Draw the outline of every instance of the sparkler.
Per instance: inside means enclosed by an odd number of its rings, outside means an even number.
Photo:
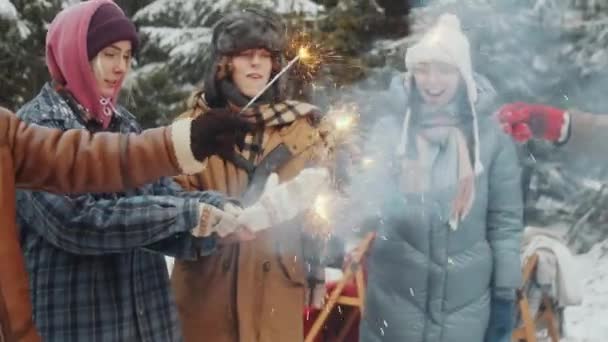
[[[374,160],[372,158],[366,157],[362,159],[362,163],[363,167],[369,167],[374,164]]]
[[[265,87],[252,98],[243,108],[240,112],[244,112],[248,108],[261,96],[286,72],[297,62],[300,61],[303,63],[311,63],[314,59],[314,57],[307,46],[300,47],[296,56],[278,73],[267,83]]]
[[[327,113],[327,117],[332,124],[333,130],[331,134],[337,144],[348,143],[351,139],[356,138],[357,133],[352,131],[357,125],[359,117],[358,109],[356,103],[345,103],[340,105],[332,106]]]
[[[329,215],[328,208],[329,196],[322,194],[320,194],[316,199],[314,203],[314,211],[317,217],[318,217],[326,221],[329,221]]]

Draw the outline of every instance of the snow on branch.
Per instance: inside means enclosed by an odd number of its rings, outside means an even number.
[[[16,20],[18,17],[18,13],[14,5],[8,0],[0,0],[0,19],[11,20]]]

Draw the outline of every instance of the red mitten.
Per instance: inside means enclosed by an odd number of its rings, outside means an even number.
[[[555,142],[559,142],[564,139],[567,131],[565,110],[549,106],[518,102],[505,105],[499,110],[498,117],[505,131],[512,136],[518,141],[526,141],[532,137],[540,138]]]

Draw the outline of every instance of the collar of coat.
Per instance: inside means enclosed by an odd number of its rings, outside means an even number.
[[[250,107],[241,114],[250,121],[264,127],[279,127],[289,125],[300,119],[306,119],[312,129],[316,131],[314,135],[318,135],[324,142],[324,146],[329,146],[328,141],[328,136],[331,130],[318,107],[304,102],[289,100],[279,102]],[[250,161],[254,160],[263,152],[263,148],[266,144],[269,137],[268,131],[264,130],[260,130],[246,135],[245,139],[244,150],[237,151],[246,159]],[[189,116],[195,115],[209,111],[212,108],[207,104],[203,91],[199,91],[194,93],[189,102]],[[291,148],[299,150],[309,145],[314,139],[307,144],[287,144]],[[284,139],[289,140],[294,139],[301,140],[304,135],[298,134],[291,134],[292,138],[282,135]],[[231,105],[230,108],[236,112],[240,112],[241,108]],[[292,153],[297,153],[297,151],[292,151]]]

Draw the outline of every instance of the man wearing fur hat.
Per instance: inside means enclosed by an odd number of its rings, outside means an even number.
[[[244,148],[235,148],[238,152],[234,158],[210,157],[205,172],[179,180],[184,188],[214,190],[241,199],[246,206],[258,197],[269,175],[276,171],[281,182],[291,179],[307,166],[317,165],[326,157],[328,150],[321,127],[320,112],[313,106],[303,102],[285,100],[280,82],[273,85],[248,109],[243,108],[282,68],[286,28],[280,18],[266,11],[255,9],[248,9],[227,14],[214,28],[212,42],[214,65],[206,77],[203,90],[194,94],[190,109],[179,118],[196,117],[213,113],[227,115],[236,113],[258,127],[254,132],[246,135]],[[305,303],[305,290],[307,283],[307,274],[316,274],[305,263],[308,255],[304,252],[307,239],[302,227],[302,220],[277,226],[257,235],[255,240],[223,246],[217,253],[193,262],[177,261],[172,276],[172,282],[185,341],[244,342],[297,341],[303,339],[302,314]]]
[[[408,99],[397,148],[393,158],[396,162],[392,175],[378,181],[390,182],[394,190],[386,201],[377,236],[368,259],[368,286],[365,310],[360,327],[360,340],[364,342],[505,342],[510,340],[514,317],[515,289],[521,284],[519,253],[522,227],[523,206],[520,188],[520,171],[514,146],[490,117],[480,112],[480,94],[474,78],[468,39],[462,32],[458,18],[445,13],[419,42],[408,49],[405,60],[410,76],[406,78],[405,86]],[[390,136],[391,124],[380,132]]]

